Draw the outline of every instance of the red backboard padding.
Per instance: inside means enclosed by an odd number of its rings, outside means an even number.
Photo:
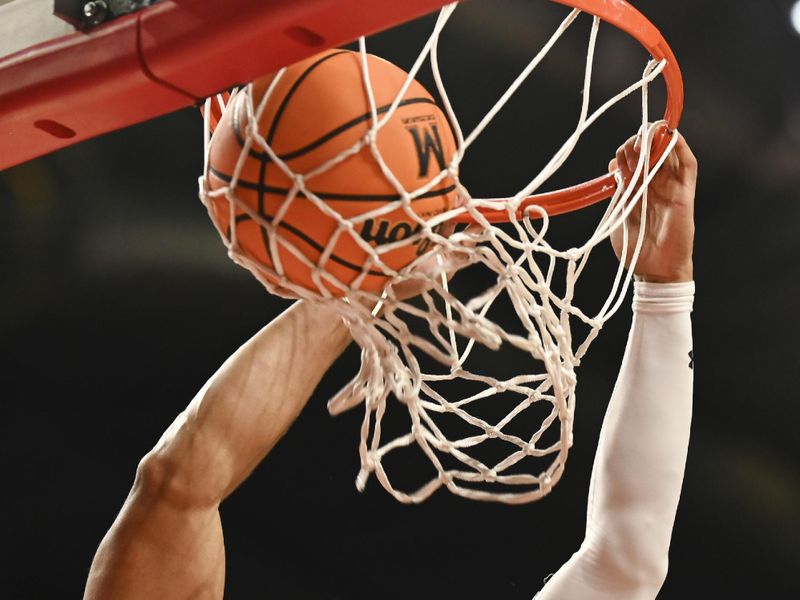
[[[447,3],[441,0],[187,0],[165,0],[152,7],[101,26],[88,33],[71,34],[0,59],[0,170],[80,141],[194,104],[212,93],[252,79],[327,48],[352,41],[360,35],[372,33],[432,11]]]

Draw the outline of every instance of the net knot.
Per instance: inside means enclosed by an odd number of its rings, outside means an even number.
[[[260,137],[258,120],[252,120],[245,126],[245,131],[246,139],[258,140],[259,136]]]
[[[364,460],[364,464],[363,466],[367,471],[371,472],[375,470],[376,462],[374,456],[374,451],[369,451],[366,455]]]
[[[420,502],[441,486],[465,497],[511,502],[531,501],[549,492],[557,482],[572,443],[577,365],[606,320],[616,311],[630,281],[619,275],[604,310],[592,318],[574,304],[573,294],[591,250],[621,223],[632,199],[622,195],[622,173],[615,171],[618,194],[586,244],[561,250],[546,239],[550,223],[549,209],[528,200],[559,168],[580,136],[602,112],[637,88],[633,85],[596,111],[589,112],[589,83],[594,52],[594,32],[590,40],[580,122],[569,141],[526,186],[508,198],[474,198],[458,176],[467,150],[536,67],[543,53],[538,54],[467,137],[449,105],[445,107],[450,132],[439,114],[413,113],[415,153],[425,177],[403,168],[396,171],[378,146],[397,124],[399,137],[409,143],[398,109],[425,57],[421,55],[389,114],[377,108],[376,99],[385,100],[368,75],[370,59],[363,38],[359,42],[361,84],[367,86],[341,98],[364,98],[370,106],[352,105],[366,118],[321,141],[336,154],[313,164],[302,161],[303,173],[295,173],[294,161],[280,157],[262,128],[277,123],[267,103],[277,78],[262,95],[248,85],[240,102],[226,106],[245,110],[246,123],[238,161],[228,181],[211,177],[211,131],[206,127],[206,169],[199,181],[201,199],[209,210],[233,260],[252,271],[272,293],[332,303],[362,349],[360,373],[327,404],[333,415],[363,403],[365,415],[361,430],[359,491],[372,473],[389,492],[403,502]],[[389,452],[415,444],[437,469],[429,482],[412,495],[394,489],[382,461]],[[278,168],[273,177],[262,173],[261,187],[290,184],[274,201],[277,211],[263,211],[263,190],[244,178],[255,156],[265,152]],[[390,436],[381,419],[400,404],[412,421],[401,436]],[[285,227],[305,225],[304,215],[314,215],[309,231],[320,231],[319,249]],[[474,490],[460,482],[523,486],[523,492]],[[448,98],[437,69],[435,45],[425,46],[441,99]],[[647,84],[667,63],[650,63],[641,83],[643,106],[647,106]],[[472,450],[485,441],[494,462],[501,445],[506,458],[486,465]],[[523,354],[525,363],[488,357],[486,351],[502,349]],[[574,351],[572,317],[592,329]],[[531,431],[523,411],[533,407],[545,419]],[[356,192],[371,199],[362,211],[356,200],[338,201]],[[538,465],[521,465],[524,476],[503,474],[520,460]],[[332,184],[330,199],[314,193],[305,180],[321,190]],[[446,218],[473,223],[455,232]],[[572,22],[572,14],[552,38],[553,44]],[[559,441],[541,441],[551,426]],[[486,416],[482,410],[486,400],[498,400]],[[309,127],[328,122],[310,115]],[[444,466],[438,454],[445,453],[454,466]],[[350,141],[353,134],[360,139],[339,149],[339,141]],[[446,16],[429,39],[437,40]],[[507,228],[493,223],[500,217],[509,223]],[[500,419],[507,402],[515,406]],[[352,117],[334,110],[330,116]],[[603,194],[614,187],[604,182]],[[328,108],[322,95],[319,107]]]
[[[450,454],[455,450],[455,446],[452,441],[446,440],[437,440],[436,447],[443,452]]]
[[[404,386],[395,391],[397,399],[400,403],[405,405],[409,405],[413,403],[415,399],[412,390],[408,389]],[[412,429],[414,428],[412,425]]]
[[[452,178],[456,178],[459,173],[459,166],[462,159],[458,154],[454,154],[453,158],[446,168],[448,175]]]
[[[576,262],[581,259],[583,253],[577,248],[569,248],[565,253],[565,257],[568,261],[572,262]]]

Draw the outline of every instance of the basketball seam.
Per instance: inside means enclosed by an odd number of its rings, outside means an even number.
[[[386,202],[397,201],[401,199],[400,194],[347,194],[331,192],[318,192],[309,190],[316,196],[323,200],[364,202],[372,200]],[[238,179],[236,185],[256,192],[274,195],[285,195],[289,194],[289,188],[284,188],[262,184],[243,179]],[[455,183],[443,188],[428,191],[412,199],[412,203],[420,200],[444,196],[452,192],[456,189]],[[232,177],[209,166],[209,172],[215,177],[225,183],[231,183]],[[299,190],[297,194],[307,198],[303,191]]]
[[[295,80],[290,88],[284,96],[277,110],[270,126],[270,130],[266,139],[267,143],[271,145],[277,130],[277,127],[290,100],[301,84],[320,64],[330,59],[343,54],[350,54],[350,51],[342,50],[322,57],[311,65]]]
[[[370,119],[372,115],[371,111],[355,117],[301,148],[293,151],[276,155],[284,162],[300,157],[310,152],[353,127]],[[439,109],[438,105],[433,99],[422,97],[406,98],[398,104],[397,108],[403,107],[415,104],[428,103]],[[245,142],[242,136],[239,121],[237,104],[234,110],[234,128],[238,145],[243,148]],[[251,148],[248,155],[259,160],[270,160],[269,154],[265,152],[259,152]],[[391,108],[392,103],[376,107],[376,114],[384,114]]]
[[[274,219],[265,212],[263,205],[264,194],[269,194],[286,196],[290,190],[266,185],[266,167],[271,160],[267,152],[261,153],[251,149],[248,154],[260,162],[260,183],[240,179],[236,185],[258,192],[259,215],[271,224]],[[344,50],[324,56],[308,67],[293,83],[282,99],[273,119],[266,140],[267,144],[272,144],[280,121],[291,99],[303,81],[321,64],[331,58],[351,52]],[[369,111],[348,121],[301,148],[292,152],[278,155],[281,160],[287,161],[305,155],[357,125],[371,118],[373,113]],[[313,193],[321,199],[335,201],[396,201],[401,198],[399,194],[343,194],[323,192]],[[323,253],[325,248],[312,238],[289,223],[282,221],[276,226],[287,230],[318,252]],[[233,123],[234,134],[239,146],[243,148],[245,143],[239,113],[239,102],[234,106]],[[456,186],[451,185],[444,188],[429,191],[413,199],[412,201],[444,196],[452,192]],[[363,272],[363,266],[359,266],[331,253],[328,259],[358,274]],[[434,99],[423,97],[415,97],[402,100],[396,108],[415,104],[428,103],[438,108]],[[262,234],[262,242],[268,257],[272,257],[269,247],[268,233],[265,228],[256,223]],[[224,182],[229,183],[233,178],[209,166],[209,170],[212,175]],[[236,227],[241,223],[252,219],[249,214],[235,216],[234,222]],[[368,275],[386,278],[387,274],[381,271],[367,270]],[[378,114],[383,114],[391,108],[392,103],[375,108]],[[307,197],[301,190],[300,196]]]
[[[322,137],[295,151],[279,155],[280,159],[286,161],[291,160],[312,151],[323,144],[354,126],[362,122],[369,120],[372,116],[371,111],[352,119],[324,135]],[[398,108],[414,104],[425,103],[436,105],[434,101],[428,98],[420,97],[415,97],[403,100],[398,104]],[[376,114],[382,114],[391,109],[392,103],[376,108]]]
[[[272,120],[266,141],[270,145],[276,133],[278,125],[291,99],[301,84],[319,65],[336,56],[347,53],[347,51],[334,51],[322,57],[309,66],[305,70],[292,84],[284,96]],[[266,192],[266,185],[267,167],[270,161],[267,154],[256,157],[261,162],[259,176],[260,185],[258,191],[258,210],[260,215],[267,217],[264,208],[264,196]],[[267,231],[260,226],[262,241],[266,254],[274,264],[274,258],[270,249]],[[237,135],[237,141],[241,137]]]
[[[325,248],[300,230],[288,223],[282,221],[276,226],[286,229],[298,237],[307,244],[322,254]],[[348,261],[331,252],[329,259],[353,271],[360,273],[362,272],[362,267]],[[248,220],[252,221],[252,217],[248,214],[236,215],[235,222],[238,229],[239,224]],[[368,270],[366,274],[375,276],[388,277],[386,273],[379,271]],[[257,223],[256,224],[263,233],[266,239],[267,233],[264,227]],[[261,215],[267,222],[272,223],[272,218],[266,215]]]
[[[300,84],[315,68],[325,61],[336,56],[349,53],[345,49],[325,56],[321,58],[309,66],[293,83],[282,99],[273,119],[266,140],[268,144],[271,144],[276,132],[277,126],[290,99],[296,91]],[[233,114],[235,136],[240,146],[243,147],[245,142],[241,129],[239,114],[239,104],[237,103],[234,108],[234,116]],[[251,149],[249,154],[255,158],[262,160],[269,155],[265,153],[257,153]]]

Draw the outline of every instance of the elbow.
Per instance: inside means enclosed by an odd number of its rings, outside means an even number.
[[[166,502],[179,504],[183,495],[180,484],[180,465],[166,453],[153,449],[142,458],[137,467],[134,483],[131,494],[134,499],[140,503],[149,504]]]
[[[618,597],[640,600],[655,599],[666,578],[668,570],[668,546],[662,548],[655,536],[651,538],[643,536],[641,530],[629,536],[607,536],[601,541],[586,541],[582,549],[597,577],[621,592]]]
[[[191,457],[179,452],[173,452],[171,448],[155,448],[146,454],[141,460],[137,468],[135,480],[131,493],[132,499],[142,506],[158,506],[181,510],[208,508],[218,505],[221,499],[215,495],[213,486],[204,485],[206,478],[198,470]]]

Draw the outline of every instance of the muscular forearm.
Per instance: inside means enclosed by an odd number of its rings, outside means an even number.
[[[690,367],[690,352],[692,348],[690,315],[694,284],[639,284],[634,301],[634,319],[620,375],[605,418],[593,470],[590,491],[586,537],[581,548],[547,584],[538,598],[542,600],[643,600],[655,598],[666,574],[667,555],[682,482],[688,444],[692,401],[692,371]]]
[[[179,493],[183,485],[193,493],[203,489],[211,501],[219,500],[233,491],[266,455],[295,419],[325,372],[350,342],[350,336],[338,315],[329,308],[301,301],[296,303],[248,341],[224,363],[162,437],[151,454],[169,462],[171,458],[182,463],[178,472],[185,481],[173,481],[173,485]]]
[[[291,425],[324,373],[349,342],[349,334],[334,311],[299,301],[247,342],[218,370],[142,461],[131,494],[99,547],[90,571],[85,596],[86,600],[150,600],[154,598],[222,598],[224,583],[224,549],[218,505],[247,476]]]

